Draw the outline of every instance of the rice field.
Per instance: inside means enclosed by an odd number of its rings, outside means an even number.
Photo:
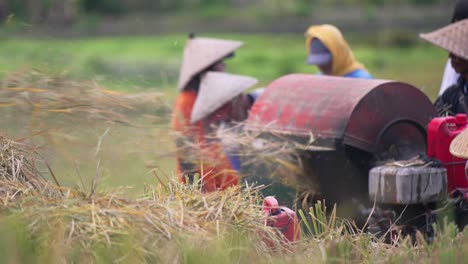
[[[171,99],[175,92],[174,85],[177,80],[182,51],[187,35],[176,35],[108,37],[73,39],[53,39],[49,38],[35,39],[5,36],[0,39],[0,60],[5,63],[0,64],[0,76],[23,69],[34,69],[53,74],[62,74],[75,79],[94,80],[115,90],[131,91],[153,89],[164,90]],[[428,96],[433,99],[438,88],[447,56],[445,52],[418,39],[416,35],[404,36],[406,44],[394,44],[400,37],[390,37],[386,35],[361,35],[349,34],[349,41],[357,59],[364,64],[376,78],[397,80],[411,83],[427,92]],[[247,34],[199,34],[205,36],[210,36],[243,41],[244,45],[236,54],[234,58],[227,61],[227,70],[234,73],[249,75],[259,79],[259,86],[264,86],[280,76],[290,73],[317,73],[316,68],[305,64],[304,36],[289,34],[265,34],[261,35]]]
[[[304,263],[350,262],[355,263],[399,263],[404,262],[427,263],[455,263],[467,258],[468,235],[457,232],[453,223],[441,221],[436,228],[437,238],[430,245],[420,236],[415,244],[406,238],[399,238],[392,244],[386,244],[370,235],[348,231],[349,222],[326,214],[305,217],[311,212],[303,212],[303,235],[299,243],[285,246],[271,229],[265,228],[262,221],[260,186],[246,186],[221,193],[205,195],[195,186],[183,186],[173,181],[175,148],[168,124],[173,99],[176,91],[174,87],[185,37],[181,35],[104,38],[71,40],[57,39],[4,38],[0,40],[0,60],[6,62],[0,65],[1,152],[0,207],[0,253],[5,263],[60,262],[106,263],[112,262],[213,263]],[[356,57],[378,78],[406,81],[422,89],[431,99],[435,98],[446,57],[445,52],[421,43],[402,48],[366,44],[357,37],[352,37]],[[224,35],[219,37],[243,40],[245,45],[228,64],[229,71],[258,77],[262,87],[281,75],[297,72],[316,72],[304,63],[304,50],[301,35]],[[262,239],[266,236],[276,243],[273,248],[267,246]]]

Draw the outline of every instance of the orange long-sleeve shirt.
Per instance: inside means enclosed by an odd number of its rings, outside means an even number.
[[[190,124],[190,119],[192,111],[197,95],[195,91],[191,90],[184,90],[177,97],[174,108],[171,125],[172,129],[178,133],[177,144],[177,173],[180,180],[185,183],[185,175],[192,175],[197,173],[201,176],[202,190],[209,192],[219,190],[223,190],[231,186],[239,184],[239,176],[236,171],[232,168],[228,158],[224,152],[220,142],[217,140],[208,140],[205,127],[206,125],[203,120],[194,124]]]

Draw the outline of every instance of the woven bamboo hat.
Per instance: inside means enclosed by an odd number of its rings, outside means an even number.
[[[450,147],[450,151],[454,156],[466,159],[468,159],[468,129],[466,129],[461,133],[451,142]]]
[[[232,53],[244,44],[238,41],[225,40],[212,38],[190,37],[185,46],[181,68],[179,76],[179,80],[178,87],[179,91],[185,87],[192,77],[204,70],[208,67]]]
[[[468,60],[468,19],[464,19],[455,23],[449,24],[449,25],[429,33],[421,34],[420,33],[420,37],[431,43],[444,49],[457,56]]]
[[[191,123],[194,123],[206,117],[228,102],[233,99],[247,89],[250,88],[257,83],[256,79],[251,77],[239,75],[230,74],[222,72],[207,72],[202,78],[199,91],[191,115]]]

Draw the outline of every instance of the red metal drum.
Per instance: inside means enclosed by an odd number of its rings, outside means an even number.
[[[251,110],[245,127],[249,130],[262,132],[266,134],[278,134],[287,139],[301,143],[308,143],[311,133],[315,139],[311,148],[301,153],[302,161],[309,176],[317,177],[321,195],[330,202],[348,202],[354,198],[368,200],[368,171],[379,162],[391,159],[401,160],[411,158],[422,152],[426,152],[426,130],[428,122],[437,115],[434,106],[424,93],[412,85],[395,81],[360,79],[302,74],[292,74],[281,77],[269,84],[262,95],[257,99]]]
[[[311,133],[322,142],[327,141],[340,141],[345,144],[370,152],[378,151],[381,138],[387,136],[389,130],[403,131],[413,137],[425,136],[426,126],[432,118],[436,116],[435,108],[425,94],[413,86],[402,82],[335,77],[300,74],[290,74],[282,77],[272,82],[254,104],[250,113],[247,124],[250,129],[260,129],[281,134],[308,137]]]

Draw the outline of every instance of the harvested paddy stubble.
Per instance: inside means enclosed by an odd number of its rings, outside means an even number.
[[[10,167],[16,164],[5,158],[2,166],[6,172],[19,169],[20,173],[5,173],[0,182],[3,189],[0,198],[2,213],[7,218],[13,218],[23,223],[30,240],[34,241],[34,252],[46,258],[53,256],[54,261],[76,261],[75,256],[88,256],[91,261],[103,258],[108,261],[125,260],[149,261],[154,260],[181,260],[186,241],[196,241],[201,245],[224,239],[231,233],[243,234],[242,241],[256,244],[254,251],[268,252],[268,248],[262,242],[263,237],[268,236],[278,247],[282,246],[280,240],[275,231],[264,226],[260,204],[259,188],[248,187],[242,188],[231,188],[223,192],[202,193],[197,185],[183,185],[171,179],[157,185],[147,185],[145,194],[141,198],[134,200],[120,198],[118,191],[104,193],[93,190],[89,194],[76,189],[61,188],[44,180],[31,163],[25,163],[30,157],[10,151],[10,155],[15,162],[22,160],[27,167],[18,166]],[[6,140],[7,144],[1,149],[10,150],[14,143]],[[101,254],[98,249],[103,249],[106,253]]]
[[[19,196],[30,193],[35,195],[42,194],[46,195],[46,196],[59,194],[59,192],[54,193],[49,183],[44,178],[36,166],[40,163],[44,164],[44,162],[33,149],[29,149],[23,144],[9,140],[0,135],[0,178],[1,182],[0,187],[0,199],[6,199],[3,204],[11,199],[15,199],[15,196]],[[49,170],[50,174],[57,184],[58,184],[53,173]],[[45,164],[48,169],[49,168],[47,164]]]

